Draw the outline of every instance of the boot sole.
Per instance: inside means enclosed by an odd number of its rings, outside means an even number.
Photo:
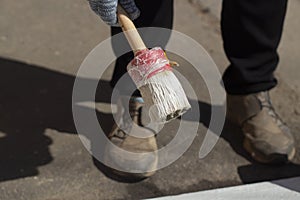
[[[141,181],[150,177],[154,175],[155,174],[158,160],[157,156],[156,159],[153,163],[151,167],[150,169],[149,167],[149,172],[141,173],[131,173],[118,170],[111,167],[106,166],[109,170],[110,171],[110,175],[115,179],[123,181],[132,182],[136,182]],[[107,152],[105,155],[105,160],[106,162],[110,162],[113,165],[121,167],[115,162],[114,163],[114,158],[112,158]]]
[[[144,173],[140,174],[130,173],[120,171],[113,169],[111,169],[111,174],[112,172],[111,176],[112,175],[117,179],[129,182],[138,182],[146,179],[154,175],[156,173],[154,172]]]
[[[252,158],[258,162],[265,164],[284,164],[288,163],[294,158],[296,151],[296,149],[294,148],[287,154],[283,154],[275,153],[273,154],[268,158],[261,153],[256,150],[255,149],[249,140],[245,139],[244,140],[243,146],[246,151],[250,154]]]

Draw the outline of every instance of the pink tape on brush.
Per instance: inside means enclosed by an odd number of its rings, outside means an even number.
[[[147,49],[137,52],[135,58],[131,61],[127,67],[128,72],[131,77],[137,86],[138,88],[143,85],[144,85],[145,81],[146,80],[161,72],[168,70],[172,70],[172,69],[166,56],[164,51],[159,47],[156,47],[150,50]]]

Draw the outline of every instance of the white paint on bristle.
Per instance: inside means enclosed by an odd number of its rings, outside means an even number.
[[[142,87],[139,88],[140,91],[144,99],[145,103],[151,106],[149,113],[152,122],[160,123],[164,123],[180,116],[186,112],[187,110],[191,108],[185,93],[179,81],[175,75],[172,71],[167,70],[156,74],[145,81]]]

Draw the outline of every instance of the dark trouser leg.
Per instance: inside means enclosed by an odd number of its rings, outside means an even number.
[[[273,74],[273,73],[277,66],[279,59],[277,49],[281,36],[286,11],[287,1],[285,0],[223,0],[223,5],[221,26],[225,52],[231,64],[230,65],[225,72],[223,78],[226,91],[230,94],[248,94],[268,90],[274,87],[277,82]]]
[[[141,15],[138,19],[134,21],[137,28],[144,27],[161,27],[165,28],[172,29],[173,21],[173,0],[136,0],[137,5],[141,11]],[[126,69],[127,65],[133,58],[133,53],[131,52],[117,58],[115,67],[113,75],[111,82],[112,87],[114,87],[120,78],[127,72]],[[158,43],[162,48],[166,45],[170,35],[164,35],[164,37],[158,38]],[[133,84],[130,78],[125,79],[130,83],[125,84],[119,89],[121,94],[127,94],[128,85]],[[117,34],[121,32],[121,28],[111,27],[111,34],[113,35]],[[114,39],[112,42],[113,46],[115,52],[118,51],[118,44],[114,43]]]

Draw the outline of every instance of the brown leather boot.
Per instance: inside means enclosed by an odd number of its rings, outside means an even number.
[[[118,114],[117,119],[119,126],[116,123],[108,136],[111,142],[118,147],[126,151],[137,153],[135,157],[129,157],[119,151],[111,145],[107,145],[105,153],[105,162],[110,164],[113,173],[117,176],[132,180],[143,179],[153,175],[156,169],[158,160],[157,153],[157,145],[154,131],[150,129],[143,127],[141,123],[141,109],[144,103],[141,97],[122,97],[118,105]],[[131,119],[135,123],[130,123]],[[129,115],[126,116],[126,112],[128,114],[129,110]],[[129,103],[129,109],[128,106],[128,101]],[[118,169],[123,169],[124,171]],[[129,173],[128,171],[133,172]]]
[[[259,92],[259,93],[247,95],[227,95],[227,118],[231,121],[238,124],[241,128],[244,135],[244,149],[257,161],[262,163],[275,164],[285,163],[289,161],[294,157],[295,153],[294,139],[289,129],[282,121],[273,108],[268,92]]]

